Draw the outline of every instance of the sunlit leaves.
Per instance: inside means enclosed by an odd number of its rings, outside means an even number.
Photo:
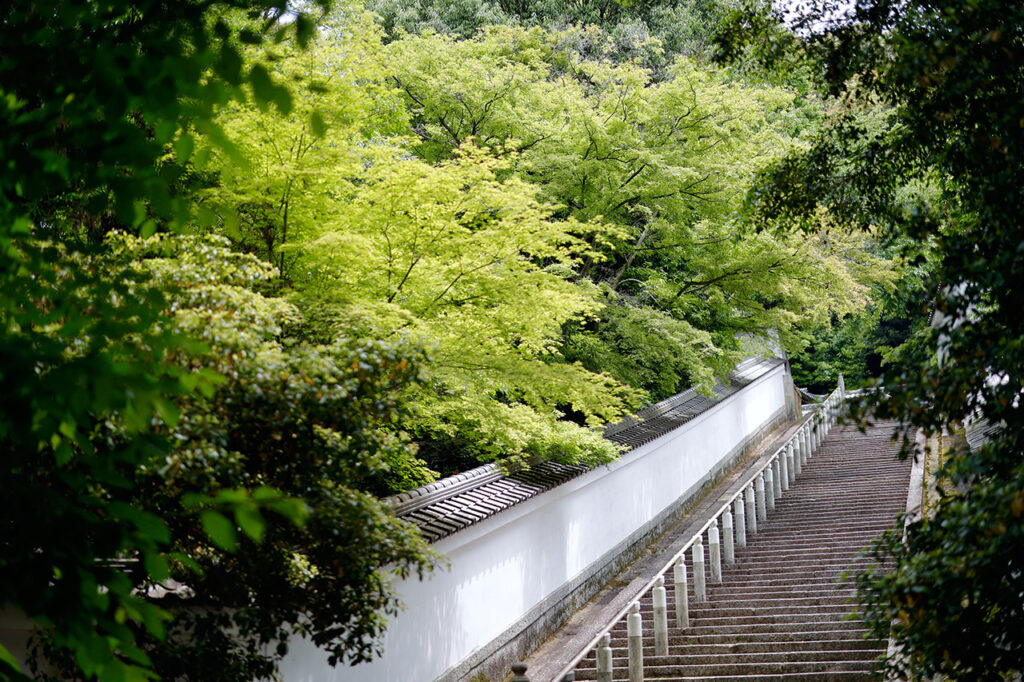
[[[242,166],[222,151],[225,146],[212,137],[199,147],[213,153],[211,167],[218,175],[218,182],[202,193],[203,205],[209,206],[222,230],[236,245],[273,263],[281,274],[288,276],[294,260],[286,251],[291,243],[307,236],[318,224],[344,208],[339,195],[378,155],[392,153],[382,138],[395,133],[404,118],[393,94],[381,86],[383,69],[377,30],[368,14],[356,12],[344,22],[327,22],[305,52],[288,43],[275,46],[273,60],[261,49],[247,50],[246,56],[261,77],[269,95],[276,86],[270,82],[294,84],[287,116],[279,108],[237,103],[222,109],[216,122],[237,144],[237,150],[248,162]]]
[[[840,249],[836,238],[806,240],[799,233],[754,234],[740,216],[746,189],[760,167],[803,144],[795,137],[809,123],[802,109],[793,109],[794,94],[775,87],[751,87],[687,60],[678,60],[659,81],[637,64],[588,59],[571,49],[568,35],[494,26],[469,41],[430,34],[393,43],[395,81],[405,95],[422,140],[417,151],[429,160],[444,158],[465,139],[502,151],[507,144],[517,149],[516,170],[559,206],[559,214],[585,221],[598,218],[617,227],[609,239],[593,243],[603,260],[580,268],[601,290],[606,305],[596,324],[571,326],[566,340],[568,353],[596,371],[607,371],[662,398],[688,385],[709,387],[745,353],[737,338],[776,335],[789,350],[800,347],[808,326],[864,305],[862,283],[883,274],[887,264],[863,251],[865,245],[848,242]],[[817,216],[814,230],[827,235],[829,216]],[[669,359],[655,349],[664,343],[674,349]],[[657,342],[643,341],[656,328]]]
[[[566,280],[542,264],[572,268],[585,259],[598,257],[590,243],[606,241],[611,233],[607,225],[553,219],[553,208],[537,200],[535,188],[506,172],[514,161],[498,159],[468,144],[452,160],[435,166],[410,159],[376,167],[336,223],[321,227],[319,237],[302,245],[301,269],[310,275],[301,281],[309,305],[333,304],[365,334],[390,336],[397,332],[429,347],[434,360],[427,370],[437,387],[429,392],[419,389],[410,401],[417,406],[411,428],[486,433],[488,459],[538,455],[601,460],[614,454],[614,448],[593,432],[568,437],[578,426],[556,424],[558,404],[567,404],[589,416],[610,418],[621,412],[629,393],[604,377],[586,372],[577,365],[545,361],[558,353],[557,342],[563,322],[584,317],[596,309],[595,291]],[[454,395],[472,396],[470,400],[453,400]]]

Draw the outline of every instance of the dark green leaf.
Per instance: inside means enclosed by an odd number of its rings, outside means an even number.
[[[213,542],[222,549],[234,552],[237,548],[237,534],[235,526],[229,519],[218,512],[210,510],[201,512],[200,517],[204,530]]]

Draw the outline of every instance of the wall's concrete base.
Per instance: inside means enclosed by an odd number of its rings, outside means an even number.
[[[721,461],[720,465],[683,493],[676,502],[591,565],[578,580],[569,583],[529,612],[517,623],[496,639],[439,679],[445,682],[494,682],[505,678],[512,663],[520,661],[544,642],[579,609],[630,564],[643,555],[647,547],[669,529],[683,519],[706,492],[762,445],[765,439],[780,426],[797,421],[798,402],[787,400],[787,404]]]

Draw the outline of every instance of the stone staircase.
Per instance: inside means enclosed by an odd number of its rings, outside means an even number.
[[[653,608],[651,591],[639,601],[643,627],[644,680],[684,681],[693,680],[733,680],[754,682],[786,680],[868,680],[876,659],[885,651],[885,642],[869,639],[863,622],[850,615],[855,608],[853,575],[871,561],[861,553],[879,533],[888,528],[906,503],[910,463],[896,461],[897,445],[891,442],[894,424],[880,423],[862,433],[850,426],[836,426],[822,442],[794,482],[743,547],[735,547],[735,563],[723,563],[722,582],[713,584],[708,575],[708,601],[696,602],[692,577],[689,586],[689,627],[681,630],[675,621],[673,580],[667,580],[668,626],[668,655],[656,655],[651,627]],[[628,680],[626,618],[610,630],[614,680]],[[576,680],[597,680],[594,650],[576,666]]]

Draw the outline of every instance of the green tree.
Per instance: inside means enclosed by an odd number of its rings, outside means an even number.
[[[428,160],[444,158],[466,138],[499,151],[510,143],[519,149],[515,169],[561,207],[561,214],[583,221],[599,219],[618,228],[614,238],[596,246],[603,258],[582,264],[581,272],[601,289],[606,310],[597,322],[566,329],[568,353],[596,371],[604,371],[663,397],[689,385],[709,386],[743,353],[738,336],[777,334],[791,351],[801,345],[808,318],[824,323],[832,312],[844,314],[865,305],[864,283],[881,275],[887,265],[871,251],[869,242],[829,233],[828,211],[816,214],[817,234],[811,239],[784,233],[751,234],[739,216],[745,189],[759,167],[800,144],[796,135],[813,125],[814,115],[806,106],[792,111],[793,94],[777,87],[749,87],[684,59],[677,61],[664,81],[653,83],[650,71],[635,64],[584,59],[565,45],[566,34],[496,26],[466,42],[432,34],[392,44],[395,83],[404,91],[421,143],[417,151]],[[662,339],[654,347],[641,340],[652,335]]]
[[[597,432],[560,419],[566,408],[582,414],[586,424],[598,424],[621,415],[634,398],[631,391],[609,378],[562,360],[556,342],[565,321],[585,318],[597,308],[594,289],[569,280],[581,259],[598,257],[589,243],[606,238],[609,230],[602,224],[553,219],[553,208],[537,199],[536,188],[507,173],[515,158],[498,159],[467,143],[452,159],[434,166],[414,159],[398,159],[372,167],[336,221],[321,226],[318,236],[298,245],[301,306],[333,311],[335,328],[371,337],[407,337],[430,350],[426,384],[410,388],[408,403],[416,407],[405,423],[416,432],[470,440],[478,457],[512,462],[537,458],[598,463],[614,457],[617,449]]]
[[[388,55],[379,51],[379,38],[366,16],[355,12],[324,33],[311,52],[278,55],[277,71],[320,74],[320,88],[298,96],[295,115],[283,118],[257,108],[236,106],[224,114],[224,128],[254,131],[242,145],[252,162],[248,168],[221,171],[215,187],[203,193],[205,202],[241,212],[240,241],[266,258],[271,254],[247,226],[248,208],[262,201],[282,229],[287,214],[289,242],[275,246],[294,290],[293,299],[315,323],[305,329],[311,338],[326,340],[341,335],[366,339],[408,337],[431,352],[424,370],[431,380],[409,390],[404,402],[414,407],[402,423],[429,446],[439,438],[464,442],[476,457],[514,461],[539,457],[598,462],[613,457],[617,449],[593,430],[561,419],[570,410],[589,426],[622,414],[635,396],[625,387],[564,360],[556,346],[562,322],[587,316],[594,307],[594,291],[568,280],[580,260],[600,257],[591,244],[605,239],[609,229],[601,224],[553,219],[554,209],[538,200],[535,188],[513,174],[513,158],[500,159],[467,143],[455,159],[433,165],[407,158],[409,124],[399,92],[386,80]],[[427,469],[408,470],[388,483],[399,490],[422,482]],[[325,126],[315,131],[303,108],[317,111]]]
[[[560,31],[572,27],[579,30],[569,31],[574,50],[590,58],[601,56],[618,61],[637,60],[659,72],[680,54],[701,59],[709,55],[714,31],[735,4],[726,0],[682,0],[670,2],[617,2],[613,0],[588,0],[567,2],[563,0],[502,0],[496,3],[485,0],[420,0],[416,2],[401,2],[397,0],[367,0],[366,7],[378,15],[389,42],[400,39],[405,34],[420,35],[434,33],[468,40],[489,25],[514,25]]]
[[[70,675],[87,679],[152,679],[154,658],[140,646],[149,639],[166,641],[168,613],[136,592],[136,586],[165,577],[174,541],[173,517],[198,517],[205,533],[194,536],[223,546],[238,522],[244,543],[270,532],[310,532],[287,530],[304,517],[296,500],[262,485],[214,491],[211,478],[210,509],[155,509],[139,493],[143,473],[158,468],[172,450],[165,430],[180,421],[177,404],[197,391],[209,398],[220,379],[214,372],[168,362],[168,358],[197,350],[193,341],[167,328],[168,297],[144,272],[121,263],[92,259],[104,234],[116,225],[147,234],[162,226],[180,227],[190,220],[190,198],[180,192],[189,163],[202,167],[192,134],[198,131],[228,152],[232,145],[214,119],[214,108],[250,96],[287,114],[292,98],[261,63],[243,63],[239,43],[259,43],[268,35],[296,34],[300,46],[313,34],[308,12],[290,12],[279,2],[162,2],[117,0],[105,3],[7,3],[0,11],[0,144],[5,162],[0,173],[0,391],[4,496],[0,508],[0,603],[22,611],[46,630],[47,654]],[[9,653],[0,646],[0,677],[22,677]],[[257,28],[237,28],[224,17],[246,10]],[[124,561],[139,568],[126,573]]]
[[[885,104],[888,124],[880,131],[850,115],[828,127],[806,152],[794,155],[768,173],[757,198],[765,216],[801,219],[824,202],[853,225],[878,224],[910,243],[929,245],[931,277],[907,310],[908,317],[932,308],[938,313],[921,343],[911,345],[883,376],[888,397],[873,404],[876,417],[896,417],[910,433],[919,428],[932,435],[980,416],[1001,427],[988,443],[975,450],[956,445],[938,474],[956,490],[942,497],[931,517],[910,524],[904,544],[901,528],[887,535],[876,547],[877,556],[892,563],[861,576],[860,592],[878,636],[892,636],[904,655],[886,660],[886,669],[917,679],[938,673],[953,679],[999,679],[1024,669],[1024,581],[1021,517],[1024,513],[1024,425],[1020,403],[1024,373],[1024,321],[1020,304],[1024,265],[1021,247],[1024,169],[1024,105],[1019,95],[1024,88],[1024,15],[1021,5],[984,0],[970,2],[861,0],[836,21],[828,4],[812,3],[791,34],[775,28],[769,41],[758,28],[777,26],[769,16],[742,15],[732,25],[722,44],[733,47],[753,34],[772,56],[794,47],[819,64],[826,88],[853,101]],[[925,204],[901,202],[901,190],[914,181],[938,188],[937,201]]]
[[[384,504],[368,492],[380,478],[420,466],[409,444],[385,427],[397,417],[394,395],[416,379],[415,353],[396,344],[336,342],[318,347],[300,341],[288,332],[303,327],[299,311],[283,300],[265,297],[253,289],[273,282],[274,268],[252,256],[232,252],[222,238],[135,238],[115,236],[112,252],[89,263],[101,271],[118,271],[117,263],[150,274],[149,286],[168,292],[175,330],[203,344],[175,355],[173,363],[194,372],[214,372],[224,380],[214,393],[191,393],[174,403],[178,418],[162,428],[174,446],[164,457],[136,472],[133,506],[153,512],[168,523],[171,541],[167,553],[175,580],[187,584],[195,596],[172,609],[166,637],[142,639],[156,671],[165,679],[249,680],[271,678],[291,636],[305,635],[327,651],[332,662],[357,663],[378,654],[386,618],[397,611],[397,599],[389,587],[392,578],[427,571],[434,558],[416,529],[394,518]],[[260,510],[291,514],[298,504],[303,524],[276,523]],[[124,439],[117,431],[108,440]]]
[[[286,245],[307,238],[316,225],[333,220],[345,207],[338,199],[376,156],[392,154],[389,138],[406,133],[408,124],[398,95],[383,83],[384,68],[379,33],[368,13],[352,8],[339,8],[319,25],[313,41],[303,50],[292,41],[245,51],[244,58],[254,63],[267,62],[270,74],[277,80],[294,84],[291,110],[285,115],[258,102],[234,101],[218,110],[216,122],[248,163],[237,164],[233,155],[217,148],[217,138],[200,137],[197,147],[211,157],[207,169],[212,177],[208,187],[197,193],[200,207],[212,211],[223,231],[237,246],[274,264],[286,279],[291,266]]]

